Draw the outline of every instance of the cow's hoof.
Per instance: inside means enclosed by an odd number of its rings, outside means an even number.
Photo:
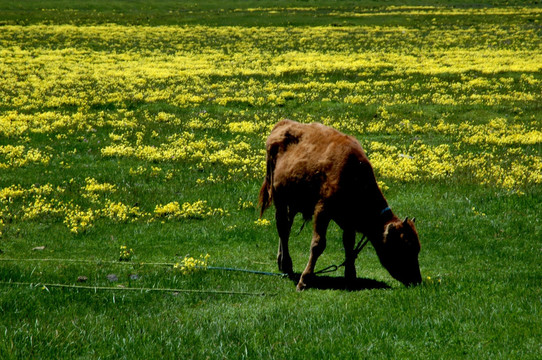
[[[303,291],[309,287],[311,285],[314,278],[314,275],[302,275],[296,287],[297,291]]]

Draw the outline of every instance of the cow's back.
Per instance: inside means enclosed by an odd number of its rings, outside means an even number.
[[[295,212],[301,212],[308,218],[312,213],[316,204],[320,202],[336,203],[337,208],[346,207],[349,198],[360,196],[364,184],[375,182],[369,162],[359,142],[353,137],[343,134],[338,131],[318,123],[308,124],[303,124],[288,120],[283,120],[277,124],[271,133],[266,143],[268,154],[268,167],[272,166],[271,182],[274,200],[285,203]]]

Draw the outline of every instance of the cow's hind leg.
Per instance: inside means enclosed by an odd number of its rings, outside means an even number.
[[[345,251],[345,274],[346,286],[348,287],[352,286],[356,278],[356,273],[355,264],[356,256],[354,252],[355,240],[356,231],[349,229],[343,229],[343,243]]]
[[[275,216],[277,229],[279,237],[279,246],[278,251],[277,260],[279,271],[286,273],[290,275],[293,274],[293,268],[288,246],[289,238],[290,233],[293,221],[293,216],[290,216],[287,206],[276,205],[276,212]]]
[[[314,216],[314,227],[309,259],[308,263],[300,278],[297,288],[298,292],[304,290],[310,282],[314,276],[314,271],[318,257],[322,254],[326,246],[326,234],[330,219],[323,211],[317,210]]]

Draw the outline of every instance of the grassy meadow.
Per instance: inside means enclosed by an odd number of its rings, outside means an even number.
[[[542,355],[542,6],[536,1],[322,1],[122,1],[0,1],[0,359],[48,358],[331,359],[541,359]],[[396,215],[415,217],[422,245],[420,260],[423,285],[406,289],[382,268],[372,246],[362,251],[357,261],[358,291],[345,291],[342,271],[320,276],[316,287],[299,293],[288,278],[216,269],[224,267],[277,273],[276,254],[278,242],[272,208],[260,220],[257,197],[265,169],[265,140],[274,124],[282,118],[328,124],[359,139],[373,164],[380,185]],[[295,271],[301,273],[308,259],[311,227],[296,219],[290,244]],[[327,248],[318,263],[317,269],[344,261],[340,229],[332,224]]]

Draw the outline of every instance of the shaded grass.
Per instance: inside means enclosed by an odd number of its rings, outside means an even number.
[[[431,23],[436,16],[432,13],[413,16],[405,16],[395,13],[393,9],[382,9],[382,6],[447,6],[461,8],[491,8],[497,6],[507,7],[516,5],[505,0],[487,0],[473,4],[470,0],[408,1],[410,2],[390,0],[383,2],[375,0],[362,2],[354,1],[286,1],[209,1],[201,2],[162,0],[150,2],[140,1],[114,1],[96,0],[81,2],[75,2],[63,0],[54,0],[40,1],[32,0],[21,2],[4,1],[0,3],[1,14],[0,24],[31,24],[36,23],[73,24],[105,24],[109,23],[150,25],[203,24],[220,26],[227,25],[259,26],[340,25],[402,25],[407,24],[416,26],[422,23]],[[479,21],[473,18],[451,17],[439,17],[442,22],[452,25],[471,25]],[[349,13],[337,18],[336,11],[372,13],[383,10],[384,16],[369,16],[359,17]],[[484,16],[483,22],[502,22],[502,19],[491,16]],[[537,6],[538,2],[534,0],[521,2],[525,6]],[[273,11],[280,8],[284,11]]]

